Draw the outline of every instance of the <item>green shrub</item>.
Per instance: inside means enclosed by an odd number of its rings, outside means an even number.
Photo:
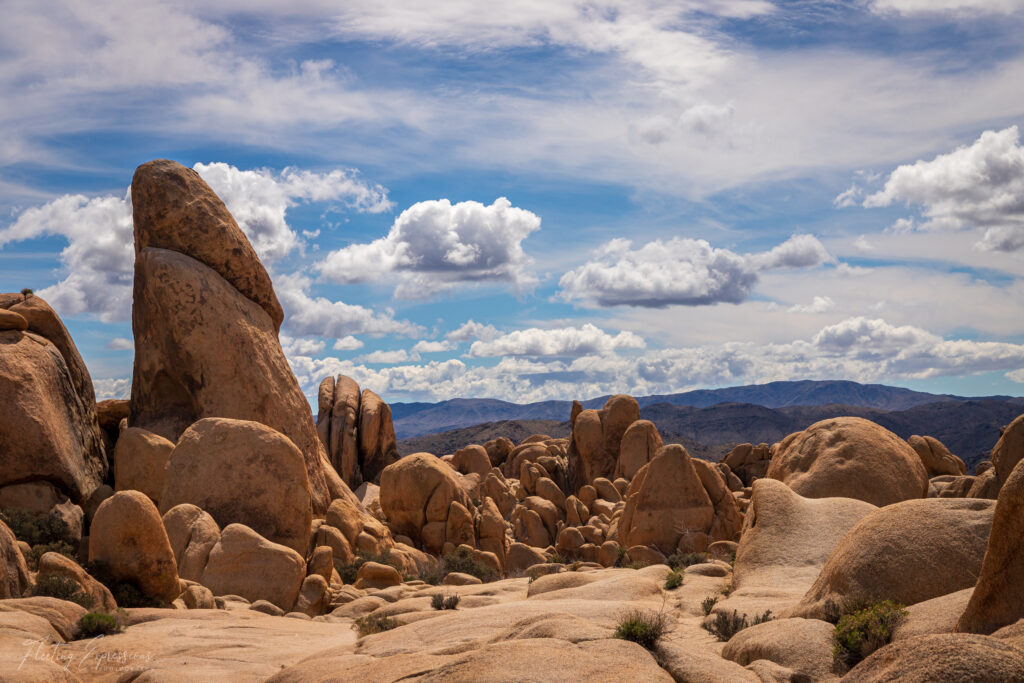
[[[704,615],[706,616],[710,615],[711,612],[717,602],[718,602],[719,596],[708,596],[704,598],[701,604],[702,610]]]
[[[359,637],[363,637],[397,628],[400,624],[393,618],[388,616],[376,614],[369,614],[355,620],[354,625],[357,631]]]
[[[17,539],[25,542],[31,546],[53,544],[60,542],[71,544],[74,540],[66,523],[58,517],[43,513],[38,513],[16,508],[0,510],[0,518],[11,530]]]
[[[78,639],[85,639],[116,634],[122,632],[123,628],[119,623],[117,618],[113,615],[100,613],[87,613],[81,617],[78,623]]]
[[[766,622],[772,619],[771,610],[767,611],[750,619],[746,614],[741,615],[734,609],[731,614],[723,611],[716,614],[715,619],[711,624],[704,624],[703,628],[724,642],[729,640],[738,632],[751,626]]]
[[[79,584],[69,577],[60,575],[51,575],[38,579],[31,595],[57,598],[75,603],[87,609],[93,606],[94,598],[82,590]]]
[[[620,546],[617,551],[617,556],[613,566],[617,568],[623,567],[626,561],[627,557],[627,549]]]
[[[565,556],[560,553],[553,553],[549,559],[549,563],[564,564],[562,565],[568,564],[569,560]]]
[[[625,614],[618,623],[614,637],[635,642],[649,650],[653,650],[659,640],[668,631],[668,619],[663,613],[636,609]]]
[[[460,601],[460,596],[456,594],[442,594],[434,594],[431,599],[431,606],[436,610],[452,610],[456,609]]]
[[[710,561],[710,556],[706,553],[675,553],[668,558],[666,562],[672,569],[684,569],[693,565],[705,563]]]
[[[34,293],[32,289],[28,288],[24,288],[20,291],[22,295],[27,298],[33,295]]]
[[[678,571],[671,571],[666,575],[665,586],[665,590],[673,590],[679,587],[683,584],[683,574]]]
[[[457,548],[456,550],[442,557],[433,571],[426,576],[422,577],[425,582],[435,585],[439,585],[446,575],[452,572],[464,573],[478,578],[485,583],[497,580],[499,576],[492,568],[478,561],[470,550],[466,548]]]
[[[885,600],[868,603],[850,612],[844,607],[843,613],[835,627],[835,644],[833,652],[836,661],[850,668],[872,653],[890,642],[895,627],[909,614],[903,605],[892,600]]]
[[[43,555],[49,552],[55,552],[63,555],[77,562],[75,548],[69,543],[65,541],[58,541],[53,543],[39,544],[32,547],[25,559],[30,569],[37,570],[39,561]]]

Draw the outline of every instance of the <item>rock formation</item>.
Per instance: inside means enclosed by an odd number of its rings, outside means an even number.
[[[573,431],[569,456],[570,474],[570,488],[575,489],[600,477],[610,477],[614,475],[619,456],[621,440],[629,426],[639,419],[639,406],[633,397],[621,394],[610,397],[601,410],[583,410],[572,418]]]
[[[963,461],[952,453],[938,440],[929,436],[912,435],[908,440],[908,444],[917,452],[930,478],[943,475],[959,476],[966,474],[966,467]]]

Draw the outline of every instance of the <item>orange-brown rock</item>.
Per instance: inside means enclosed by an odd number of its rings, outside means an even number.
[[[72,580],[79,586],[80,590],[89,596],[92,600],[90,611],[110,613],[117,609],[117,604],[108,588],[91,576],[73,560],[57,552],[47,552],[40,557],[36,579],[36,583],[54,577],[61,577]]]
[[[238,595],[250,601],[266,600],[288,612],[297,599],[306,571],[306,564],[302,556],[288,547],[270,542],[251,529],[241,524],[231,524],[224,529],[218,542],[211,551],[200,581],[216,595]]]
[[[190,503],[209,513],[221,527],[234,523],[244,524],[272,542],[284,545],[304,554],[309,542],[312,517],[310,491],[307,472],[302,455],[287,437],[258,422],[207,417],[190,426],[179,439],[168,462],[165,487],[160,497],[161,510],[165,512],[180,504]]]
[[[621,394],[610,397],[601,410],[583,410],[573,420],[572,443],[569,455],[569,489],[575,489],[600,477],[614,477],[622,439],[629,426],[639,419],[639,407],[635,399],[628,395]]]
[[[0,520],[0,599],[19,598],[29,586],[30,576],[26,563],[13,532]]]
[[[1016,466],[1024,457],[1024,413],[1016,418],[1002,430],[998,441],[991,452],[991,460],[1001,486],[1005,483]]]
[[[627,479],[632,479],[640,468],[649,462],[663,445],[662,439],[655,425],[647,420],[637,420],[627,428],[621,439],[618,458],[614,472],[614,478],[623,477]]]
[[[723,461],[745,486],[750,486],[754,480],[765,476],[771,459],[771,448],[765,443],[754,445],[745,442],[734,447]]]
[[[872,683],[884,681],[898,681],[902,683],[923,683],[935,681],[990,681],[995,682],[1024,680],[1024,651],[996,638],[971,634],[954,633],[923,635],[894,642],[876,651],[857,665],[842,679],[846,683]]]
[[[384,468],[399,460],[397,444],[390,407],[375,393],[368,389],[364,389],[361,396],[360,406],[358,436],[360,463],[363,479],[376,483],[380,481],[380,474]]]
[[[99,507],[92,522],[89,538],[89,558],[91,562],[102,563],[114,578],[134,581],[145,595],[171,603],[180,593],[176,561],[166,532],[156,507],[148,497],[137,491],[120,491],[104,501]]]
[[[943,475],[963,475],[967,472],[965,464],[961,459],[954,455],[938,440],[930,436],[912,435],[908,440],[908,444],[917,452],[930,478]]]
[[[446,525],[452,501],[456,501],[466,509],[472,508],[472,503],[462,486],[457,474],[454,470],[429,453],[418,453],[406,457],[385,468],[381,475],[380,503],[393,533],[405,535],[418,544],[424,542],[423,529],[430,523]],[[426,549],[435,552],[439,551],[440,547]],[[441,540],[443,545],[444,535],[442,531]]]
[[[116,443],[114,454],[114,468],[115,490],[135,490],[143,492],[158,504],[165,484],[165,471],[175,444],[163,437],[139,428],[131,427],[122,432]]]
[[[181,504],[170,509],[163,515],[162,520],[177,564],[179,577],[191,581],[199,581],[209,558],[210,552],[220,539],[220,529],[212,516],[193,504]]]
[[[513,442],[506,437],[497,437],[497,438],[486,442],[484,446],[493,467],[500,467],[504,463],[515,446]]]
[[[880,506],[927,496],[928,476],[919,456],[907,443],[883,427],[867,420],[855,417],[841,417],[817,422],[803,431],[791,434],[778,444],[767,471],[767,477],[783,481],[801,496],[814,498],[833,497],[855,498]]]

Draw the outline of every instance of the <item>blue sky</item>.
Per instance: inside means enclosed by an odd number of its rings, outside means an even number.
[[[196,168],[227,203],[265,261],[285,310],[282,345],[307,395],[329,374],[345,373],[392,401],[492,396],[521,402],[628,392],[640,395],[788,379],[842,378],[969,395],[1024,394],[1024,0],[704,1],[441,3],[369,1],[227,2],[36,2],[5,5],[0,37],[0,291],[31,287],[58,308],[87,361],[101,398],[127,394],[132,364],[130,176],[139,163],[164,156]]]

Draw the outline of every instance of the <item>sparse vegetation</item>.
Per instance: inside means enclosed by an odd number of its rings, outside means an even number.
[[[49,575],[38,580],[32,592],[32,596],[40,596],[51,597],[69,601],[88,609],[94,605],[94,598],[82,590],[78,583],[69,577],[58,575]]]
[[[7,525],[18,540],[27,543],[32,549],[25,558],[30,569],[37,570],[40,557],[47,552],[58,552],[75,560],[74,540],[66,523],[58,517],[43,513],[38,513],[16,508],[0,510],[0,519]]]
[[[442,594],[438,593],[433,595],[431,599],[431,605],[434,610],[456,610],[460,600],[460,596],[456,594]]]
[[[668,631],[668,618],[664,613],[637,609],[626,613],[618,623],[614,636],[620,639],[628,640],[639,644],[649,650],[653,650],[660,638]]]
[[[26,299],[34,294],[33,290],[29,288],[23,288],[20,293],[26,298]]]
[[[906,617],[907,611],[903,605],[892,600],[883,600],[874,602],[862,603],[855,607],[844,605],[835,629],[835,644],[833,652],[835,659],[844,666],[851,667],[878,649],[891,642],[893,632],[898,624]]]
[[[446,575],[452,572],[464,573],[478,578],[483,582],[490,582],[499,579],[498,573],[492,568],[482,563],[476,559],[471,551],[465,548],[457,548],[456,550],[443,556],[433,571],[426,576],[422,577],[425,582],[435,585],[439,585]]]
[[[401,573],[404,569],[397,560],[392,558],[389,549],[380,554],[360,552],[350,564],[341,566],[336,568],[344,584],[351,584],[355,583],[359,569],[367,562],[373,562],[388,565],[393,567]]]
[[[721,592],[722,596],[729,597],[732,591],[732,587],[731,583],[727,583],[722,587]]]
[[[667,558],[667,563],[672,569],[681,570],[693,565],[705,563],[710,561],[710,555],[706,553],[676,553]]]
[[[359,637],[363,637],[397,628],[400,624],[393,618],[385,615],[377,614],[370,614],[356,619],[353,626],[357,631]]]
[[[723,612],[716,613],[715,620],[710,624],[704,624],[703,628],[716,636],[719,640],[724,642],[729,640],[738,632],[752,626],[769,621],[773,618],[770,610],[750,618],[745,614],[741,615],[734,609],[731,613]]]
[[[679,587],[683,584],[683,576],[682,572],[672,570],[667,574],[664,586],[666,590],[673,590]]]
[[[103,562],[91,562],[84,567],[90,575],[109,589],[119,607],[125,608],[148,607],[167,607],[163,601],[146,595],[134,581],[115,578]]]
[[[619,547],[617,552],[617,556],[613,566],[617,568],[623,567],[626,561],[627,557],[627,548]]]
[[[563,565],[568,564],[569,560],[565,556],[560,553],[556,553],[552,554],[548,561],[552,563],[563,564]]]
[[[704,615],[709,616],[712,610],[719,600],[719,596],[710,595],[704,598],[701,604],[702,610]]]
[[[78,623],[77,639],[85,639],[111,635],[119,633],[124,630],[116,616],[102,613],[87,613],[81,617]]]

